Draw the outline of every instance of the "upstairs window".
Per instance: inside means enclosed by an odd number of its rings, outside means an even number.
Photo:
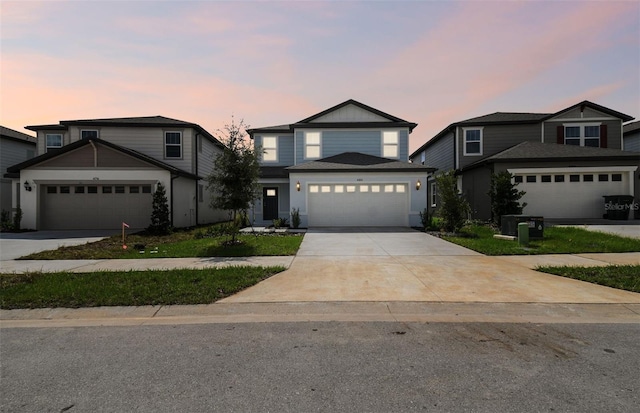
[[[263,161],[268,162],[277,162],[278,159],[277,154],[277,144],[278,140],[277,137],[263,137],[263,143],[262,147],[263,151],[262,157]]]
[[[182,158],[182,132],[165,132],[165,158],[172,158],[176,159],[178,158]]]
[[[98,139],[98,130],[81,130],[81,139]]]
[[[424,165],[425,165],[426,159],[426,151],[423,151],[421,154],[421,164]]]
[[[320,158],[320,154],[321,152],[320,148],[321,142],[321,137],[320,132],[306,132],[304,140],[304,159],[316,159]]]
[[[475,128],[473,129],[463,129],[464,135],[464,156],[471,156],[482,155],[482,128]]]
[[[46,150],[48,151],[51,149],[58,149],[62,147],[62,145],[63,139],[62,134],[46,134],[45,140],[46,142]]]
[[[584,125],[564,125],[564,143],[567,145],[596,147],[601,147],[601,128],[600,124],[588,124]]]
[[[399,147],[399,139],[397,131],[383,131],[383,157],[388,158],[398,158],[399,154],[398,145]]]

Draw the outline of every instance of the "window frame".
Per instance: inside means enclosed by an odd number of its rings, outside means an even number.
[[[269,135],[270,136],[262,136],[262,162],[271,162],[278,163],[278,137]],[[265,143],[266,139],[273,139],[274,145],[266,147]],[[267,159],[266,155],[271,153],[273,150],[273,159]]]
[[[569,145],[585,147],[595,147],[600,148],[602,143],[601,129],[602,123],[600,122],[591,122],[587,123],[563,123],[564,133],[564,144]],[[597,127],[598,133],[598,137],[586,136],[586,131],[588,127]],[[579,128],[579,136],[575,136],[567,137],[567,128],[575,128]],[[596,146],[590,145],[586,145],[586,140],[595,140],[596,138],[598,142]],[[578,145],[567,143],[567,140],[578,141]]]
[[[466,128],[462,128],[463,134],[463,156],[483,156],[483,127],[468,127]],[[479,135],[478,141],[469,141],[466,133],[472,131],[478,131]],[[469,143],[479,143],[479,152],[469,152],[467,147]]]
[[[64,143],[64,135],[60,133],[48,133],[46,134],[45,135],[45,151],[48,151],[47,152],[51,149],[59,149],[63,147]],[[49,137],[53,137],[56,136],[60,137],[60,145],[58,146],[49,145]]]
[[[382,153],[382,157],[390,159],[399,159],[400,155],[400,135],[398,130],[389,130],[381,132]],[[387,148],[394,149],[395,155],[387,155],[386,150]],[[394,142],[387,142],[387,138],[394,140]]]
[[[436,207],[437,205],[437,189],[436,182],[431,182],[430,185],[430,201],[431,207]]]
[[[322,159],[322,132],[318,131],[305,131],[303,141],[303,158],[307,160]],[[318,156],[308,156],[308,148],[318,148]],[[318,143],[308,143],[309,135],[317,135],[318,139]]]
[[[81,140],[88,139],[99,139],[99,130],[95,129],[81,129],[80,132],[80,138]],[[84,134],[86,132],[95,132],[95,137],[85,137]]]
[[[183,159],[183,135],[182,131],[168,130],[163,132],[164,142],[164,159],[174,160],[177,159]],[[167,139],[169,134],[178,134],[180,141],[178,144],[172,143],[167,143]],[[168,147],[179,147],[179,156],[169,156],[167,152]]]

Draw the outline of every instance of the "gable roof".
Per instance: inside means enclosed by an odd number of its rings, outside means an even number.
[[[531,124],[540,123],[574,109],[579,107],[583,108],[588,107],[620,119],[624,122],[635,119],[630,116],[605,107],[586,100],[554,113],[533,113],[511,112],[496,112],[491,114],[480,116],[457,122],[452,123],[426,142],[411,154],[408,158],[412,159],[427,148],[441,139],[455,128],[461,126],[501,125],[526,124]]]
[[[37,141],[35,137],[0,125],[0,137],[5,138],[12,140],[18,141],[35,145]]]
[[[347,152],[325,158],[286,168],[289,172],[434,172],[435,168],[384,158],[356,152]]]
[[[579,160],[586,161],[619,160],[623,159],[630,160],[640,160],[640,156],[636,153],[623,151],[615,149],[589,147],[551,143],[547,143],[524,141],[505,150],[462,168],[463,171],[475,168],[482,165],[498,162],[510,162],[514,161],[521,162],[562,161],[577,161]]]
[[[384,112],[352,99],[346,101],[316,114],[292,124],[255,128],[246,130],[252,139],[255,133],[293,133],[294,128],[321,128],[326,129],[347,128],[372,128],[383,127],[388,128],[407,127],[411,133],[418,124],[410,122]],[[315,120],[350,105],[352,105],[386,119],[385,121],[347,122],[314,122]]]
[[[623,125],[623,133],[624,135],[633,133],[639,130],[640,130],[640,121],[635,121],[637,122],[626,123],[628,124]]]
[[[51,150],[44,154],[12,166],[8,168],[5,177],[18,177],[21,170],[34,166],[43,162],[65,154],[74,150],[90,144],[91,142],[108,147],[115,150],[133,157],[162,169],[164,169],[176,175],[194,179],[201,179],[196,175],[178,168],[134,150],[117,145],[101,139],[82,139],[64,146],[60,149],[56,150]]]
[[[94,127],[103,126],[126,127],[172,127],[191,128],[195,129],[207,139],[221,148],[225,146],[216,138],[203,128],[197,124],[170,118],[158,115],[159,116],[133,117],[115,118],[93,119],[69,120],[63,120],[57,125],[38,125],[26,126],[25,128],[33,131],[46,130],[67,130],[69,126],[85,126]]]

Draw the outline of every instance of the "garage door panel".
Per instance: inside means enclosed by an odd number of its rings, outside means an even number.
[[[309,226],[408,226],[408,195],[406,185],[402,184],[392,184],[392,192],[385,192],[384,184],[352,185],[332,184],[309,185],[308,202]],[[376,188],[380,192],[373,192]]]
[[[79,229],[120,229],[122,222],[126,222],[132,228],[146,228],[149,224],[152,208],[152,193],[131,193],[128,185],[125,193],[104,193],[101,186],[92,186],[91,194],[86,186],[83,193],[75,193],[75,186],[67,193],[60,193],[59,186],[50,185],[43,188],[42,199],[40,211],[42,229],[56,230]],[[49,193],[48,187],[56,187],[56,193]]]

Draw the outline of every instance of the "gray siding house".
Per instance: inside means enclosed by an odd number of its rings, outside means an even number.
[[[640,121],[636,121],[623,125],[623,136],[624,150],[634,152],[640,152]]]
[[[522,201],[528,204],[523,213],[529,215],[539,215],[548,218],[602,218],[604,211],[604,195],[634,195],[637,202],[640,198],[639,171],[640,161],[638,156],[623,150],[623,122],[631,121],[632,117],[588,101],[584,101],[555,113],[523,113],[499,112],[453,123],[410,155],[411,162],[425,162],[441,171],[455,170],[458,175],[458,186],[471,205],[473,218],[487,220],[491,218],[489,191],[491,174],[506,170],[513,174],[519,189],[527,192]],[[434,176],[430,175],[428,182],[429,209],[432,213],[439,208]]]
[[[261,150],[261,178],[262,196],[252,208],[251,217],[255,225],[270,225],[275,218],[290,218],[292,209],[299,210],[302,227],[355,226],[420,226],[420,213],[426,206],[425,184],[427,176],[435,168],[408,163],[409,135],[417,125],[353,100],[349,100],[295,123],[278,126],[258,128],[247,130],[256,147]]]
[[[159,183],[165,186],[173,227],[185,227],[224,220],[228,216],[222,211],[214,211],[209,206],[209,196],[204,178],[212,171],[214,158],[224,147],[216,138],[197,124],[159,116],[61,121],[60,124],[27,126],[38,135],[37,157],[7,168],[5,177],[13,180],[20,192],[18,199],[23,212],[23,227],[34,229],[119,229],[124,221],[132,228],[145,228],[149,225],[152,209],[152,195]]]
[[[19,195],[19,191],[17,187],[13,187],[12,180],[4,177],[8,167],[18,163],[35,157],[36,143],[36,138],[27,134],[4,127],[0,125],[0,210],[12,212],[13,204],[14,194]]]

